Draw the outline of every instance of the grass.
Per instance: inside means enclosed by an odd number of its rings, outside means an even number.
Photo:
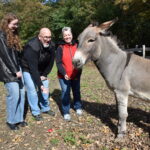
[[[0,86],[4,85],[2,84],[4,83],[0,82]]]
[[[84,136],[83,135],[79,137],[80,140],[82,144],[91,144],[93,141],[89,139],[88,139]]]
[[[69,143],[72,145],[76,145],[77,143],[77,139],[76,141],[75,134],[72,132],[66,132],[65,134],[64,132],[63,140],[64,138],[64,142]]]
[[[51,139],[50,142],[51,144],[56,145],[60,142],[59,139],[55,138],[53,139]]]

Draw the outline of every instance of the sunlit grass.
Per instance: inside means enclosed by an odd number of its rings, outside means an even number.
[[[51,80],[55,80],[57,77],[57,70],[56,63],[54,63],[54,65],[51,72],[50,72],[48,76]]]

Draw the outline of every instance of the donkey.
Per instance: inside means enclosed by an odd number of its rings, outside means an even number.
[[[78,39],[79,43],[78,48],[75,54],[73,59],[73,63],[76,68],[80,68],[86,63],[88,59],[91,59],[94,63],[103,77],[107,84],[113,91],[116,97],[119,116],[118,123],[118,131],[117,138],[120,139],[124,137],[126,132],[126,121],[128,114],[127,110],[128,100],[129,95],[135,96],[141,98],[150,100],[150,60],[141,57],[134,54],[128,53],[124,51],[119,48],[118,44],[113,38],[113,37],[108,35],[108,30],[116,21],[116,19],[109,21],[103,23],[98,26],[94,26],[90,25],[79,35]]]

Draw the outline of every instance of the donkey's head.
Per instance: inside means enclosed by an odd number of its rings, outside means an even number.
[[[86,63],[88,59],[97,60],[99,57],[101,53],[101,51],[100,44],[101,46],[100,39],[99,41],[100,36],[104,36],[108,35],[108,31],[107,30],[115,23],[117,19],[113,19],[115,20],[108,21],[103,23],[98,26],[93,26],[92,24],[90,25],[86,28],[84,30],[79,36],[78,39],[79,43],[78,48],[75,54],[73,59],[73,63],[76,68],[80,68]]]

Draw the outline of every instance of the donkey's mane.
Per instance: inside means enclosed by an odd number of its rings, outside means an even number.
[[[111,34],[110,36],[116,43],[121,49],[125,49],[125,48],[121,40],[118,39],[116,35]]]

